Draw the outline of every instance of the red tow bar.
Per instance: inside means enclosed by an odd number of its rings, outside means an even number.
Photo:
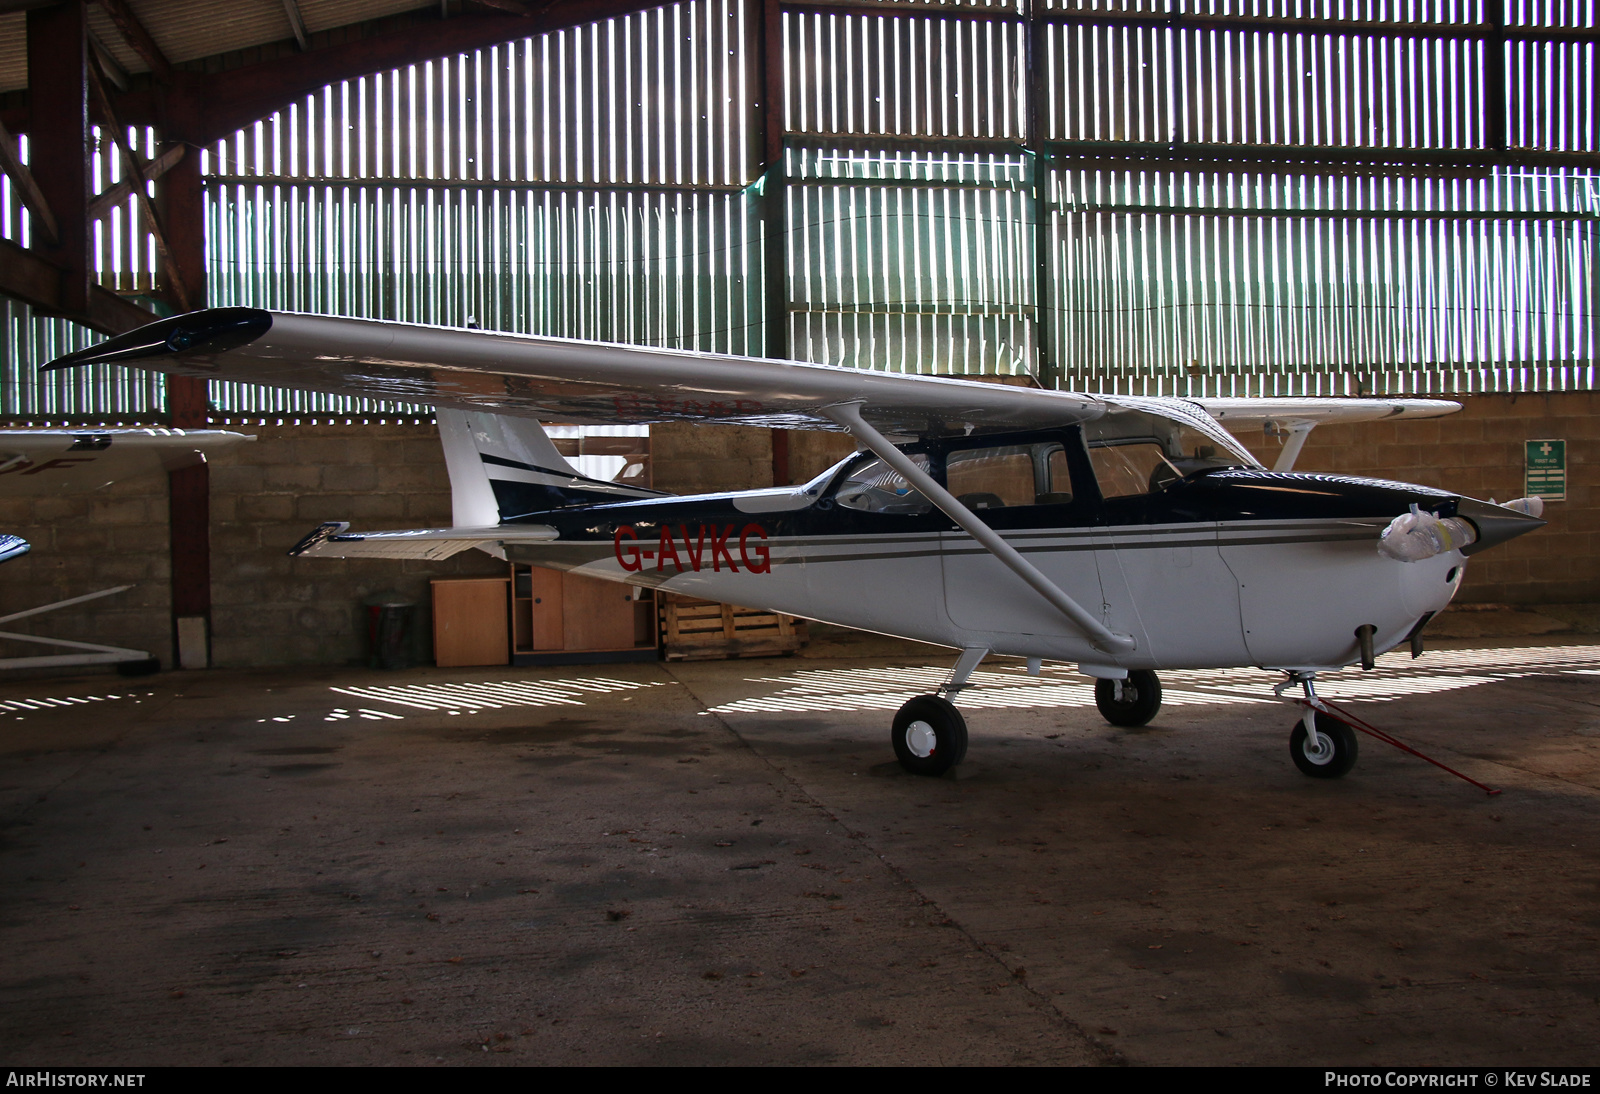
[[[1291,700],[1302,707],[1308,706],[1326,713],[1344,724],[1436,766],[1484,791],[1489,797],[1501,794],[1501,790],[1489,787],[1409,746],[1388,733],[1363,721],[1351,713],[1336,706],[1325,699],[1319,697],[1315,702],[1302,698]]]

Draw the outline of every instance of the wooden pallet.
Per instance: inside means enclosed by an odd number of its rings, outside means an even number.
[[[806,622],[795,617],[673,594],[659,594],[663,655],[666,660],[705,660],[785,656],[806,645],[808,638]]]

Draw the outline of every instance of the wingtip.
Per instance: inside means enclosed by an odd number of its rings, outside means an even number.
[[[287,552],[290,557],[300,557],[335,536],[349,529],[349,522],[330,521],[322,523]]]
[[[116,364],[189,353],[220,353],[255,341],[272,328],[272,313],[261,309],[242,307],[225,307],[192,312],[155,321],[82,350],[67,354],[40,365],[37,371],[44,373],[93,364]]]

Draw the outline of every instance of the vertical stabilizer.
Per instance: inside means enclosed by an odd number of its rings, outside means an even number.
[[[661,496],[661,492],[585,477],[569,464],[537,421],[487,413],[437,408],[435,412],[452,487],[453,522],[456,527],[487,527],[536,513],[573,505]]]

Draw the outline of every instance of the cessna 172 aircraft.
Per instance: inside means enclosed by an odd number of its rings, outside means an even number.
[[[952,700],[987,653],[1071,662],[1096,679],[1099,710],[1114,725],[1144,725],[1160,708],[1159,669],[1258,666],[1285,671],[1314,701],[1313,674],[1362,662],[1411,638],[1459,589],[1466,556],[1542,525],[1537,515],[1417,485],[1289,470],[1306,433],[1316,422],[1435,416],[1460,406],[1427,400],[1184,400],[1085,395],[808,364],[225,307],[163,320],[43,366],[116,363],[187,375],[435,405],[454,494],[453,528],[352,534],[345,523],[323,524],[294,549],[302,557],[442,558],[475,547],[512,559],[949,646],[962,651],[941,694],[912,698],[893,719],[892,747],[908,771],[940,775],[965,756],[968,730]],[[539,420],[582,423],[691,421],[848,432],[862,449],[808,484],[682,498],[578,475],[539,427]],[[1309,706],[1292,731],[1291,752],[1302,772],[1322,778],[1344,775],[1357,758],[1354,732]],[[1277,470],[1264,469],[1225,428],[1282,425],[1290,436]]]

